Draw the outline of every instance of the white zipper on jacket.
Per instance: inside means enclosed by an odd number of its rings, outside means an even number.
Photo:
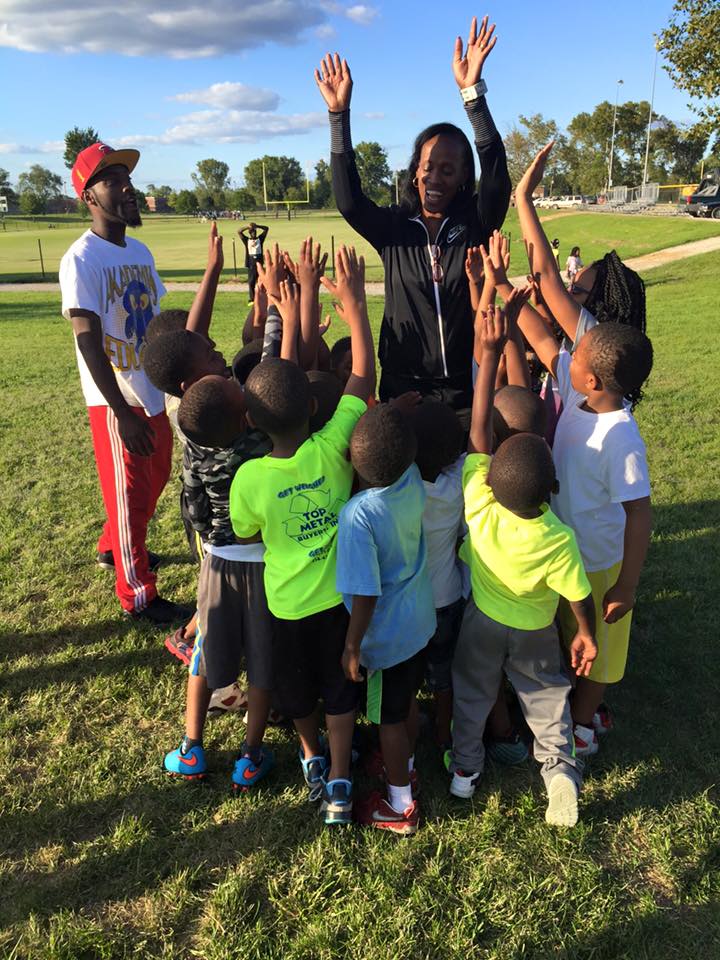
[[[439,284],[435,280],[433,276],[432,265],[432,246],[428,230],[420,217],[411,218],[421,225],[426,234],[428,242],[427,247],[430,259],[431,278],[433,283],[436,307],[440,345],[443,369],[443,375],[447,378],[448,374],[445,350],[445,343],[442,314],[440,300]],[[438,231],[436,238],[436,246],[441,233],[449,218],[445,217]]]

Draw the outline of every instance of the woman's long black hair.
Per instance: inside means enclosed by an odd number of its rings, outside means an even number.
[[[465,133],[458,127],[450,123],[438,123],[429,126],[419,133],[414,143],[413,152],[409,162],[400,200],[400,208],[410,216],[417,216],[420,211],[419,191],[413,183],[419,164],[421,151],[425,143],[437,136],[446,136],[455,139],[461,146],[463,162],[467,172],[465,183],[461,186],[451,204],[448,212],[457,210],[472,202],[475,189],[475,165],[472,147]]]

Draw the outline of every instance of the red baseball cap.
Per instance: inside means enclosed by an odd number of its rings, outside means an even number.
[[[115,150],[103,142],[98,142],[80,151],[77,157],[71,173],[73,185],[79,197],[87,186],[87,182],[99,171],[106,167],[117,164],[126,167],[131,173],[137,164],[140,156],[139,151],[135,149],[129,149]]]

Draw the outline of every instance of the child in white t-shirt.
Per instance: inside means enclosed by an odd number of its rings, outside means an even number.
[[[574,285],[575,279],[579,271],[584,266],[580,256],[580,249],[578,246],[574,246],[571,250],[566,262],[566,271],[571,291]]]

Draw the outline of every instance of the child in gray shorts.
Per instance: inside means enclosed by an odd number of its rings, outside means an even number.
[[[460,798],[471,798],[484,766],[483,731],[504,670],[515,688],[526,720],[535,738],[534,756],[542,765],[542,775],[548,791],[547,823],[571,827],[578,819],[577,799],[581,778],[580,762],[576,760],[568,698],[570,684],[563,667],[554,619],[560,594],[569,600],[580,626],[570,648],[572,665],[579,676],[587,673],[597,652],[594,637],[594,610],[591,593],[573,531],[558,520],[546,504],[556,484],[550,448],[540,436],[520,432],[502,442],[491,459],[494,381],[499,358],[508,335],[508,317],[491,307],[486,314],[478,314],[476,335],[482,354],[475,388],[468,453],[463,470],[465,514],[469,529],[467,556],[471,568],[472,596],[467,605],[453,663],[454,719],[450,793]],[[513,323],[521,296],[516,290],[506,306]]]
[[[273,768],[275,758],[263,743],[272,686],[272,632],[264,585],[264,543],[239,543],[233,532],[229,512],[230,485],[239,466],[248,460],[266,455],[271,446],[265,433],[247,429],[243,392],[237,382],[211,375],[198,381],[185,391],[178,413],[179,425],[197,453],[186,471],[185,485],[191,494],[191,516],[194,527],[201,532],[204,550],[198,586],[198,628],[189,668],[186,715],[186,732],[178,749],[166,754],[164,765],[168,773],[187,779],[203,779],[208,769],[201,740],[212,690],[229,686],[236,678],[244,652],[248,681],[248,710],[246,736],[231,776],[234,792],[249,790]]]

